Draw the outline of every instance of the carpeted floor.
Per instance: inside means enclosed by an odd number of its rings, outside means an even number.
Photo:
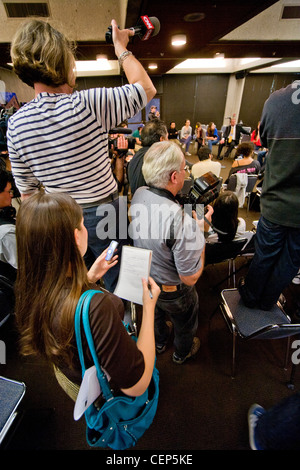
[[[286,383],[289,379],[291,367],[286,372],[283,368],[286,340],[238,342],[236,378],[232,379],[230,374],[231,344],[231,335],[217,307],[220,299],[220,290],[227,287],[227,280],[214,290],[213,285],[226,278],[228,267],[226,263],[206,267],[197,285],[200,301],[198,334],[201,341],[201,348],[196,358],[180,366],[172,362],[172,342],[164,354],[157,357],[157,364],[160,374],[160,395],[157,414],[151,427],[127,455],[133,455],[139,451],[161,452],[165,451],[181,453],[185,451],[191,452],[199,450],[249,450],[247,416],[247,412],[251,404],[256,402],[265,407],[269,407],[298,390],[300,385],[300,369],[296,374],[294,391],[286,387]],[[73,403],[60,388],[50,367],[41,360],[30,358],[21,358],[18,354],[17,339],[14,333],[13,320],[1,327],[0,338],[6,345],[6,364],[0,365],[0,375],[25,382],[27,388],[25,396],[20,408],[22,412],[15,433],[4,442],[6,450],[90,450],[85,438],[85,422],[84,418],[76,422],[73,418]],[[300,293],[300,286],[292,284],[286,292],[288,312],[295,321],[295,300]],[[253,219],[258,219],[259,213],[243,210],[242,214],[246,217],[249,229]],[[238,277],[245,274],[247,260],[242,258],[237,261]],[[224,162],[226,172],[231,162]]]

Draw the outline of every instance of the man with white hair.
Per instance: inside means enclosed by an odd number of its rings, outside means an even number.
[[[191,214],[187,213],[176,200],[176,195],[183,187],[185,176],[185,159],[180,147],[171,141],[161,141],[152,145],[145,155],[142,170],[147,186],[141,187],[135,192],[131,204],[130,213],[131,217],[130,234],[135,246],[152,250],[152,257],[151,274],[162,290],[156,305],[155,318],[155,327],[156,349],[158,353],[164,352],[167,346],[170,330],[166,321],[167,314],[174,327],[174,346],[173,361],[178,364],[182,364],[198,352],[200,345],[200,340],[195,336],[198,325],[198,297],[195,285],[203,271],[204,263],[205,241],[203,233],[203,221],[198,220],[195,213]]]

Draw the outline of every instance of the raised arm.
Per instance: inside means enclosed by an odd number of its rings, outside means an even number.
[[[129,54],[123,62],[122,65],[123,68],[128,81],[131,84],[139,83],[144,89],[147,96],[148,103],[156,94],[156,90],[150,78],[144,68],[141,64],[134,56],[135,55]],[[134,35],[133,31],[129,29],[119,30],[116,21],[113,19],[111,23],[112,27],[112,36],[115,49],[115,55],[119,58],[123,52],[127,51],[127,47],[130,37]]]

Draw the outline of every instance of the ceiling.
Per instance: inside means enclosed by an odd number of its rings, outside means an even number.
[[[151,75],[162,75],[168,73],[208,73],[212,72],[233,73],[240,71],[300,71],[299,63],[287,70],[281,67],[277,69],[269,66],[300,58],[300,0],[253,0],[249,1],[239,0],[224,1],[220,0],[94,0],[34,0],[20,1],[0,0],[0,66],[5,67],[10,60],[9,50],[10,42],[18,25],[24,21],[24,17],[14,17],[20,10],[22,15],[30,14],[43,3],[49,13],[47,20],[69,38],[77,43],[77,59],[83,61],[95,60],[97,54],[105,54],[111,62],[113,69],[108,72],[94,72],[93,75],[110,75],[120,73],[112,45],[105,44],[105,34],[112,18],[116,19],[121,28],[137,25],[141,15],[158,18],[160,22],[160,33],[146,41],[142,41],[138,36],[134,37],[128,47],[136,56]],[[186,34],[188,44],[176,48],[171,45],[171,37],[175,34]],[[185,68],[176,68],[187,59],[201,59],[206,59],[197,69]],[[217,53],[226,55],[223,65],[220,69],[216,60],[212,61]],[[157,63],[157,69],[152,71],[147,68],[152,63]],[[79,75],[88,75],[88,73],[78,72]],[[244,61],[256,57],[255,61]]]

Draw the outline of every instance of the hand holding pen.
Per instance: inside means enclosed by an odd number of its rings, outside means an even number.
[[[149,277],[148,280],[144,279],[142,279],[143,285],[143,305],[150,302],[156,304],[157,299],[160,293],[160,289],[153,279],[153,278]]]

